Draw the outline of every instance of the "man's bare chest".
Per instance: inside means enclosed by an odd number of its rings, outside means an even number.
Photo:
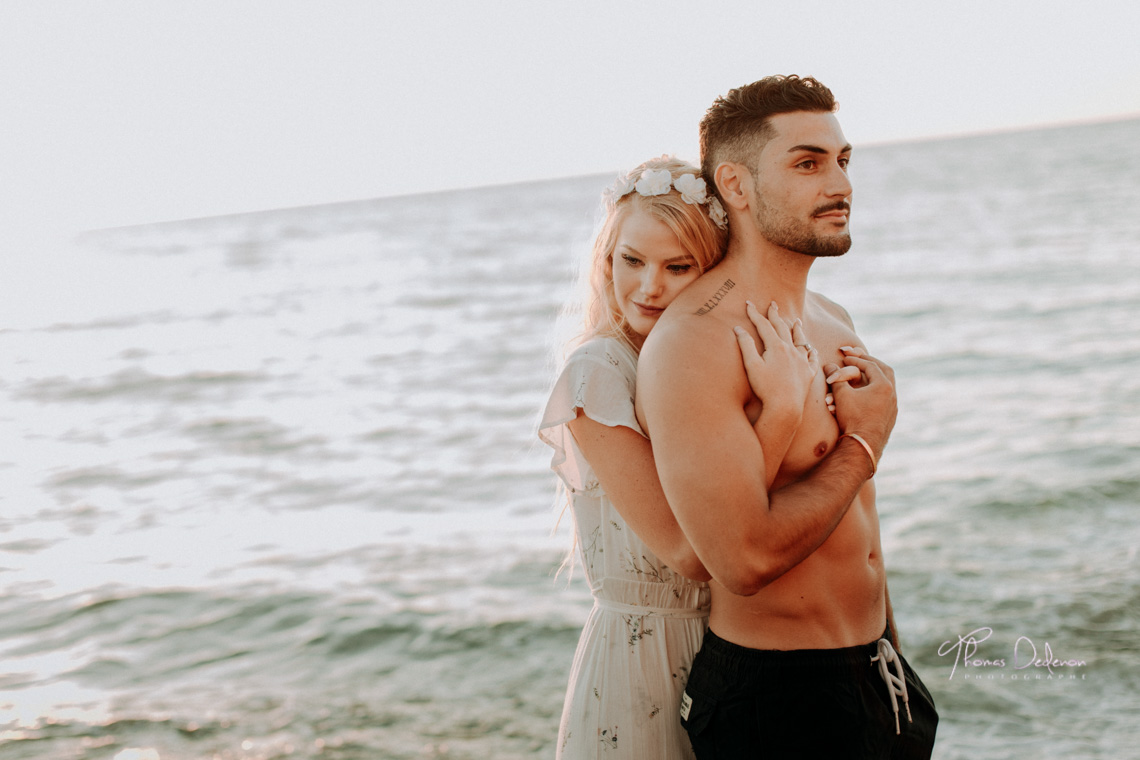
[[[820,351],[820,369],[814,377],[806,399],[800,424],[787,450],[773,488],[779,487],[802,476],[817,465],[836,445],[840,432],[835,417],[827,408],[826,398],[829,391],[823,366],[829,364],[842,366],[843,354],[840,348],[844,346],[861,346],[859,339],[852,329],[841,321],[830,316],[805,323],[805,332],[809,342]],[[755,421],[759,415],[762,404],[753,398],[746,408],[749,419]]]

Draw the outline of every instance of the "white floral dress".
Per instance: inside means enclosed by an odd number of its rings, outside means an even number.
[[[580,558],[595,601],[575,652],[558,738],[557,758],[619,758],[665,760],[694,757],[678,716],[682,691],[707,626],[709,595],[707,585],[679,576],[656,557],[626,523],[601,488],[567,427],[579,408],[592,419],[608,426],[625,426],[644,436],[636,420],[633,402],[637,357],[627,345],[613,338],[595,338],[573,351],[554,387],[538,431],[541,439],[555,449],[551,467],[568,486]]]

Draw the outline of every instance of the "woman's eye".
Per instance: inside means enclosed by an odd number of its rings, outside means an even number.
[[[672,273],[677,274],[684,274],[691,270],[692,265],[684,264],[679,265],[670,265],[668,268]]]
[[[640,266],[643,263],[638,259],[627,254],[623,254],[622,258],[626,263],[628,265],[632,267]]]

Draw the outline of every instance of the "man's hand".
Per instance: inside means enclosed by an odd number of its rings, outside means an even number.
[[[842,368],[835,364],[826,364],[824,369],[835,400],[836,416],[841,432],[858,434],[874,449],[876,461],[880,459],[897,417],[897,401],[894,373],[890,366],[866,353],[861,348],[843,347],[844,356]]]

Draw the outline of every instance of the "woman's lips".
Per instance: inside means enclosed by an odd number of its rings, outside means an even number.
[[[655,317],[660,315],[664,311],[664,307],[653,307],[647,306],[633,301],[635,307],[636,307],[643,317]]]

